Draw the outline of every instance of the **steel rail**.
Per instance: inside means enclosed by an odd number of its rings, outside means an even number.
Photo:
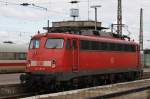
[[[148,90],[150,89],[150,85],[148,86],[146,86],[137,88],[124,91],[117,92],[103,95],[92,97],[86,99],[106,99],[110,98],[117,97],[130,94],[143,91]]]
[[[39,94],[42,94],[43,91],[39,92],[36,92],[28,91],[25,86],[23,86],[20,84],[9,84],[7,85],[0,85],[0,99],[9,99],[7,98],[12,99],[12,98],[15,99],[13,98],[27,97]]]
[[[150,80],[150,79],[144,79],[140,80],[128,82],[119,83],[115,84],[100,86],[88,88],[73,90],[61,92],[55,93],[45,94],[41,95],[37,95],[30,97],[22,98],[25,99],[33,99],[38,97],[38,99],[46,99],[44,98],[49,99],[49,98],[56,99],[70,99],[70,98],[74,99],[78,98],[83,99],[107,99],[115,96],[119,96],[131,93],[132,91],[132,93],[150,89],[150,84],[149,86]]]

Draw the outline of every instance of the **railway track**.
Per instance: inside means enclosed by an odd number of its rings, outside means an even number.
[[[26,92],[25,87],[21,86],[20,84],[8,84],[8,85],[0,85],[0,99],[5,99],[5,98],[16,98],[20,96],[25,96],[27,92]],[[29,95],[27,95],[28,97]],[[29,93],[28,94],[29,94]]]
[[[134,93],[141,92],[146,90],[150,90],[150,85],[145,85],[147,86],[141,86],[136,88],[124,90],[123,91],[119,91],[111,93],[106,94],[93,97],[87,98],[88,99],[106,99],[116,97],[122,96]]]
[[[113,84],[109,85],[94,87],[82,89],[79,89],[70,91],[55,93],[52,94],[38,95],[32,97],[22,98],[25,99],[78,99],[76,98],[81,99],[109,99],[114,97],[118,97],[119,96],[128,94],[138,92],[145,90],[149,90],[150,88],[150,79],[144,79],[142,80],[134,81],[122,83]]]
[[[145,79],[150,78],[150,72],[144,72],[143,75],[142,79]]]
[[[12,98],[15,99],[13,98],[27,97],[35,95],[38,95],[44,93],[44,91],[36,92],[35,90],[34,92],[27,90],[28,89],[20,84],[10,84],[8,85],[0,85],[0,99],[9,99],[7,98],[12,99]]]
[[[23,86],[19,84],[11,84],[7,85],[0,85],[0,99],[12,98],[10,99],[15,98],[25,97],[36,96],[41,94],[45,94],[48,93],[43,91],[39,92],[35,92],[37,91],[33,92],[28,90]],[[127,94],[133,92],[140,91],[148,89],[150,89],[150,84],[148,84],[148,86],[143,86],[139,88],[135,89],[135,88],[133,89],[122,91],[117,92],[103,95],[92,97],[90,98],[93,99],[99,99],[99,97],[103,97],[105,98],[106,97],[116,96],[118,95]],[[150,72],[144,72],[143,80],[146,80],[146,78],[150,78]],[[80,89],[83,90],[88,90],[86,89],[90,90],[88,89],[92,90],[94,88],[86,88],[84,89]],[[109,85],[112,86],[116,86],[115,84],[113,85]],[[70,93],[70,91],[69,91],[65,93]],[[84,93],[87,94],[92,94],[90,93]],[[96,88],[100,88],[98,87],[93,87]],[[76,89],[75,92],[78,92]],[[150,83],[150,80],[148,80],[149,82]],[[132,81],[135,83],[137,82]],[[102,87],[104,86],[99,86]],[[91,92],[93,91],[88,91]],[[98,92],[93,92],[96,93]],[[56,99],[58,99],[57,97]]]

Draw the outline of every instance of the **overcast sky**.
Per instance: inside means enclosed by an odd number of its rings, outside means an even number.
[[[54,21],[69,20],[73,19],[69,16],[70,10],[69,12],[70,8],[74,7],[79,8],[80,12],[80,16],[77,20],[87,20],[88,18],[88,0],[79,0],[80,2],[76,5],[72,5],[68,2],[72,0],[0,0],[0,42],[8,40],[13,40],[11,41],[17,42],[21,40],[21,42],[29,42],[30,37],[33,35],[39,30],[42,32],[44,32],[41,28],[47,25],[47,21],[49,18],[50,22]],[[131,34],[130,35],[132,39],[138,40],[139,30],[139,23],[140,17],[139,19],[140,8],[144,8],[144,38],[145,48],[150,48],[150,10],[150,0],[122,0],[123,12],[123,23],[127,25],[129,29],[124,29],[124,34],[128,35],[130,33],[126,31],[128,30]],[[102,7],[98,9],[98,20],[103,22],[103,26],[110,27],[111,23],[116,23],[117,7],[117,1],[119,0],[89,0],[90,2],[90,6],[93,5],[102,5]],[[31,6],[26,7],[18,5],[22,3],[27,3],[34,4],[38,6],[43,7],[48,9],[48,12],[44,9]],[[94,19],[94,9],[89,8],[90,15],[89,17],[90,19]]]

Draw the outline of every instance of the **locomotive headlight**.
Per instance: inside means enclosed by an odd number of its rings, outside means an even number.
[[[52,61],[51,66],[53,68],[57,67],[56,66],[56,60],[52,60],[51,63]]]

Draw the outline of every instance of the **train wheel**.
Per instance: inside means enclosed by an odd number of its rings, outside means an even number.
[[[68,90],[72,89],[72,86],[70,81],[67,81],[63,83],[64,89],[64,90]]]
[[[69,81],[65,81],[63,82],[57,82],[56,84],[56,88],[55,88],[57,92],[59,91],[63,91],[71,89],[71,83]]]
[[[79,81],[76,77],[76,79],[73,79],[72,82],[72,87],[73,89],[77,89],[79,86]]]
[[[63,87],[61,83],[60,82],[56,82],[56,89],[54,89],[58,92],[63,91]]]
[[[99,86],[100,84],[98,78],[94,77],[96,78],[93,78],[93,86]]]

